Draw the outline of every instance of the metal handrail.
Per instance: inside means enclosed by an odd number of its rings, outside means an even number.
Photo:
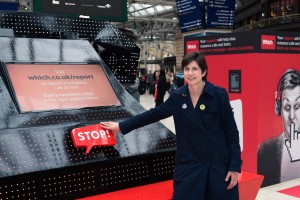
[[[290,14],[292,15],[288,15],[271,18],[266,19],[258,21],[248,25],[235,29],[234,32],[246,31],[258,29],[264,29],[268,27],[280,24],[291,24],[296,22],[300,22],[300,14]]]

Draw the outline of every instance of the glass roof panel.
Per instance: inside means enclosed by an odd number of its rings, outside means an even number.
[[[161,6],[156,6],[156,9],[159,13],[159,11],[163,11],[165,9]]]
[[[129,11],[127,12],[131,12],[129,13],[134,12],[134,8],[131,6],[129,6],[127,10]]]
[[[154,15],[152,14],[157,13],[164,12],[165,10],[169,10],[174,8],[171,6],[154,6],[147,4],[142,4],[134,3],[132,4],[128,4],[128,11],[132,14],[130,15],[141,16]]]
[[[150,15],[154,13],[155,11],[153,7],[149,8],[148,7],[147,11],[149,14]]]
[[[148,15],[146,11],[145,10],[141,10],[137,12],[135,12],[136,15],[134,16],[144,16]]]
[[[139,10],[143,8],[141,4],[132,4],[132,5],[135,10]]]

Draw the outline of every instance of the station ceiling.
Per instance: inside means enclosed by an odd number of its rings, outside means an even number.
[[[119,29],[123,29],[128,30],[133,33],[136,38],[138,42],[149,41],[175,41],[176,35],[180,30],[178,16],[177,18],[176,0],[127,0],[128,22],[114,22]],[[236,8],[246,3],[251,0],[236,0]],[[198,1],[204,1],[200,0]]]
[[[176,0],[127,0],[128,22],[113,22],[119,29],[123,29],[128,30],[133,33],[139,42],[148,41],[174,41],[177,32],[179,27],[179,21],[177,17],[176,8]]]

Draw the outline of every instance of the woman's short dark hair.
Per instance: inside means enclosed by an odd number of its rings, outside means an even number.
[[[203,72],[207,71],[206,72],[205,77],[204,75],[203,80],[207,80],[208,68],[206,61],[206,60],[203,53],[199,52],[192,52],[187,54],[183,57],[183,59],[181,65],[182,69],[188,65],[192,62],[195,61],[198,65],[202,71]]]

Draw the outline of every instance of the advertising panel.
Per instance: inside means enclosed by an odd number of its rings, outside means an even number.
[[[194,42],[198,41],[199,45],[199,51],[209,55],[216,54],[216,55],[221,54],[246,53],[252,53],[256,52],[267,53],[300,53],[300,37],[298,34],[290,32],[279,32],[265,31],[263,32],[254,32],[234,33],[229,33],[214,35],[208,35],[204,37],[201,36],[197,37],[189,38],[185,39],[185,46],[190,43],[190,40]]]

